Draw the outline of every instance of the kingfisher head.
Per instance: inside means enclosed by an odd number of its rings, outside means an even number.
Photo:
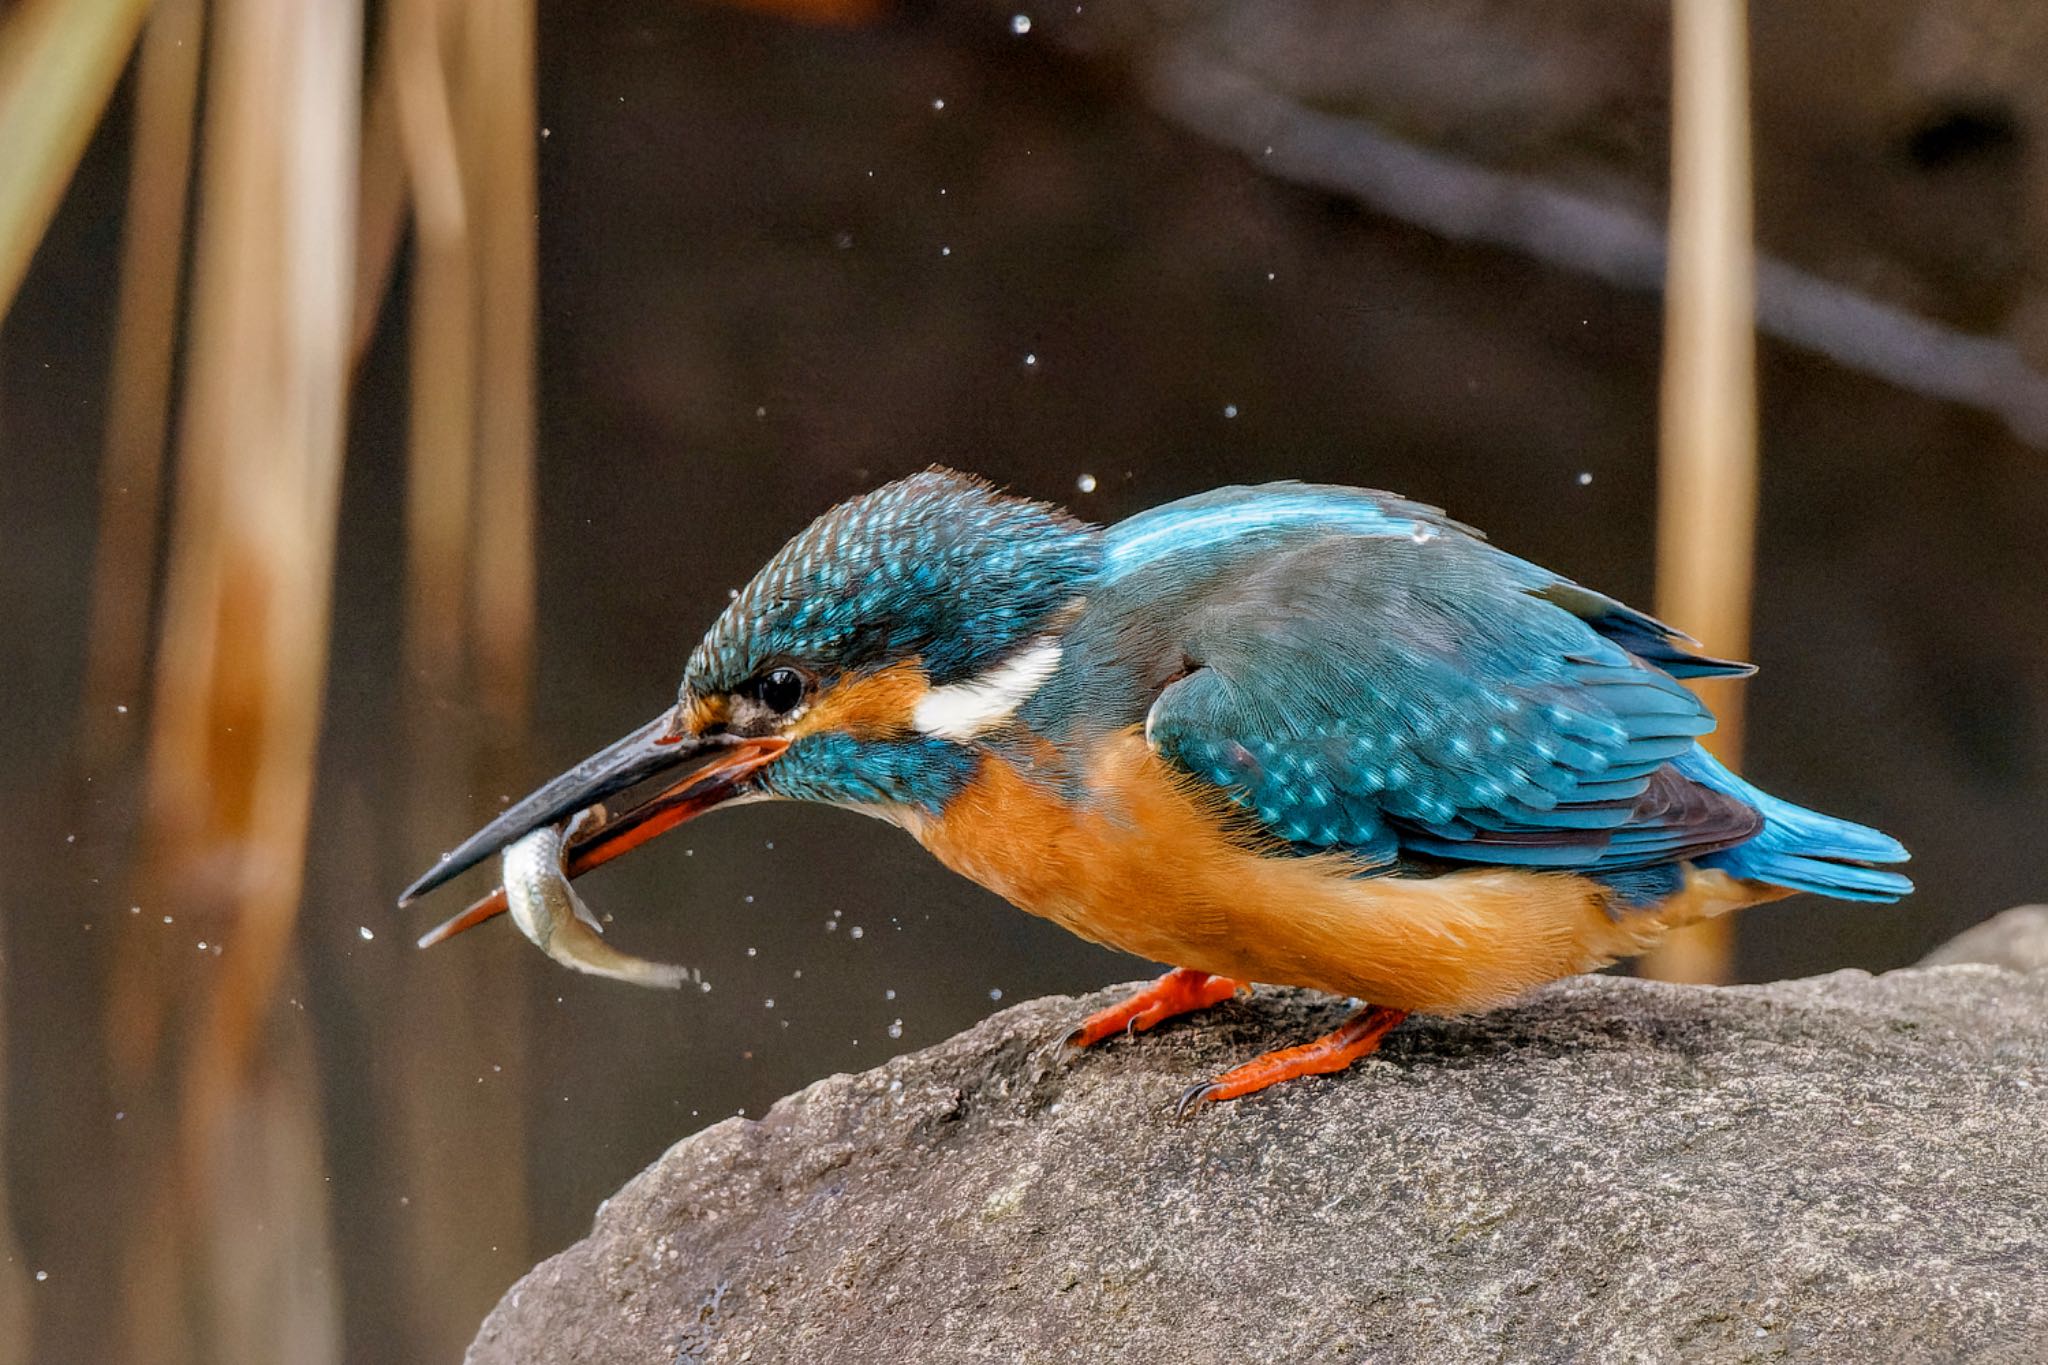
[[[1101,564],[1100,532],[1051,506],[1003,494],[978,479],[935,467],[832,508],[781,549],[734,598],[689,656],[675,706],[526,796],[448,855],[404,894],[409,902],[537,829],[633,788],[649,789],[580,838],[570,869],[580,872],[714,806],[744,800],[783,798],[829,802],[892,817],[939,810],[969,780],[983,745],[1010,729],[1017,710],[1052,674],[1061,659],[1060,635]]]

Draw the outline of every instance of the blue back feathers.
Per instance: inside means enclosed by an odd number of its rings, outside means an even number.
[[[1677,678],[1749,673],[1748,665],[1700,655],[1685,636],[1626,605],[1485,544],[1479,534],[1424,505],[1357,489],[1282,484],[1219,490],[1147,512],[1109,529],[1097,599],[1112,622],[1077,626],[1084,653],[1153,675],[1146,733],[1165,758],[1225,792],[1276,838],[1301,850],[1345,850],[1370,869],[1394,870],[1447,861],[1572,870],[1612,881],[1625,897],[1655,898],[1680,860],[1825,894],[1887,900],[1911,888],[1905,878],[1867,865],[1904,859],[1904,849],[1884,835],[1776,800],[1730,776],[1696,745],[1714,719]],[[1069,706],[1105,697],[1069,687]]]

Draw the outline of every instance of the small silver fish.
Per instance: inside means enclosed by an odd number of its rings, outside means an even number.
[[[510,917],[523,934],[555,961],[582,972],[651,987],[675,989],[702,978],[696,970],[657,962],[619,952],[603,941],[601,924],[578,896],[566,874],[564,865],[569,841],[588,819],[603,819],[602,807],[591,807],[561,824],[540,828],[502,850],[501,873]]]

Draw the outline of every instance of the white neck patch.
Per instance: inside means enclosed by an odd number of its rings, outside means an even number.
[[[1041,638],[976,678],[931,689],[914,703],[912,722],[921,733],[961,742],[971,740],[1006,722],[1056,671],[1063,652],[1054,640]]]

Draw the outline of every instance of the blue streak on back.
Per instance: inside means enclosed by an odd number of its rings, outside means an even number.
[[[1413,535],[1419,527],[1466,530],[1430,507],[1363,490],[1288,482],[1256,486],[1230,486],[1170,503],[1133,516],[1109,528],[1104,537],[1104,576],[1109,582],[1175,555],[1200,555],[1241,550],[1296,531],[1343,531],[1366,536]]]
[[[1601,636],[1675,678],[1746,675],[1755,671],[1748,663],[1712,658],[1693,651],[1691,638],[1641,611],[1487,543],[1484,533],[1427,504],[1375,490],[1285,481],[1219,488],[1134,515],[1104,532],[1101,582],[1109,586],[1176,557],[1185,565],[1236,563],[1272,546],[1332,533],[1371,537],[1407,537],[1422,544],[1443,535],[1480,545],[1498,578],[1577,617]]]

